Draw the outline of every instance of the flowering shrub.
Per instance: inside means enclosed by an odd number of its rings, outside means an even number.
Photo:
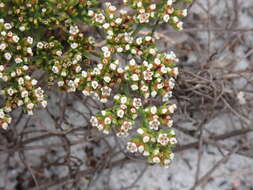
[[[127,143],[127,149],[133,153],[139,152],[148,157],[149,163],[159,163],[167,167],[173,158],[172,146],[177,143],[174,132],[171,128],[173,123],[171,116],[176,107],[170,100],[178,71],[174,64],[179,61],[173,52],[165,53],[158,50],[156,44],[157,38],[154,34],[154,29],[162,24],[167,23],[177,30],[181,30],[183,25],[181,19],[187,15],[187,11],[176,8],[178,2],[187,0],[162,0],[157,2],[149,0],[124,0],[124,5],[119,10],[110,3],[103,4],[96,0],[1,0],[0,5],[0,52],[1,56],[0,69],[0,83],[1,89],[0,94],[4,101],[4,105],[0,109],[0,125],[3,129],[7,129],[12,119],[9,112],[19,107],[31,116],[35,108],[39,106],[46,107],[47,103],[43,87],[57,85],[61,90],[69,92],[81,91],[86,96],[91,96],[103,103],[113,102],[112,106],[91,117],[91,125],[106,134],[115,131],[118,136],[125,136],[137,125],[137,134]],[[103,40],[102,42],[94,39],[98,37],[89,30],[97,30]],[[144,29],[151,31],[147,33],[140,32]],[[138,126],[135,121],[140,121]]]

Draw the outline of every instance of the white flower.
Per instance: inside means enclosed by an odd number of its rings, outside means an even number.
[[[170,138],[170,143],[173,145],[177,143],[177,139],[173,137],[174,138]]]
[[[136,39],[136,41],[137,45],[141,45],[142,43],[142,38],[140,37]]]
[[[101,13],[97,14],[95,16],[95,21],[99,23],[103,23],[105,19],[105,16]]]
[[[86,90],[83,90],[82,92],[84,96],[89,96],[90,94],[90,92]]]
[[[175,109],[177,108],[176,104],[175,104],[168,106],[168,109],[170,113],[174,113]]]
[[[71,43],[71,45],[70,45],[72,49],[76,49],[78,47],[78,43]]]
[[[173,4],[173,0],[168,0],[167,3],[167,5],[171,6]]]
[[[175,23],[179,22],[179,18],[175,16],[172,18]]]
[[[139,19],[140,23],[148,23],[149,21],[150,14],[148,13],[143,13],[141,14],[140,14],[136,17]]]
[[[117,50],[117,52],[121,53],[123,50],[123,48],[122,47],[118,47]]]
[[[102,88],[101,89],[103,97],[104,96],[110,96],[112,89],[106,86]]]
[[[169,120],[167,123],[167,125],[169,128],[172,127],[173,123],[173,120]]]
[[[5,116],[3,109],[0,109],[0,119],[3,119]]]
[[[9,129],[8,128],[8,124],[5,122],[1,124],[2,126],[1,127],[5,130]]]
[[[18,42],[20,38],[18,36],[14,35],[12,38],[12,39],[16,44]]]
[[[145,38],[145,42],[146,40],[147,42],[152,40],[152,37],[150,36],[146,36]]]
[[[4,71],[4,66],[2,65],[0,65],[0,72]]]
[[[8,52],[7,51],[4,55],[5,59],[9,61],[11,59],[12,55]]]
[[[120,67],[117,69],[117,72],[121,74],[122,73],[125,71]]]
[[[92,81],[91,84],[93,89],[96,89],[98,86],[98,82],[96,81]]]
[[[122,133],[123,132],[125,134],[127,134],[128,131],[132,129],[132,123],[128,121],[124,121],[123,124],[122,124],[120,129]]]
[[[18,81],[19,85],[23,85],[24,83],[24,79],[23,78],[19,78]]]
[[[152,91],[151,94],[152,97],[154,97],[158,94],[157,93],[156,91]]]
[[[111,52],[109,51],[105,51],[104,53],[104,57],[107,58],[109,58],[111,56]]]
[[[108,76],[106,76],[103,78],[105,82],[109,83],[111,80],[112,79]]]
[[[158,139],[157,137],[157,142],[164,146],[166,146],[169,142],[170,140],[168,136],[166,135],[168,134],[159,134]]]
[[[183,22],[178,22],[177,24],[177,28],[180,30],[184,29],[183,28]]]
[[[123,118],[124,114],[124,111],[121,109],[117,111],[117,116],[121,118]]]
[[[19,106],[21,106],[25,103],[21,100],[18,100],[17,105]]]
[[[156,51],[155,49],[151,48],[150,50],[149,48],[149,52],[151,55],[155,55]]]
[[[138,85],[134,84],[132,86],[131,84],[131,89],[134,91],[138,90]]]
[[[19,58],[15,58],[15,62],[18,64],[24,61],[22,59],[18,57]]]
[[[137,145],[135,143],[129,142],[127,144],[127,150],[128,150],[132,153],[134,153],[138,151]]]
[[[168,23],[167,22],[169,21],[170,17],[168,14],[165,14],[163,17],[164,22]]]
[[[160,163],[160,158],[156,156],[155,157],[154,156],[152,160],[153,162],[154,163],[158,163],[156,164]]]
[[[24,98],[28,96],[28,91],[25,90],[21,92],[21,97]]]
[[[15,92],[14,91],[12,88],[9,88],[7,91],[8,95],[12,96]]]
[[[92,126],[97,127],[99,125],[98,120],[95,116],[92,116],[90,120]]]
[[[144,76],[144,80],[152,80],[152,78],[153,72],[148,70],[145,70],[143,73]]]
[[[59,73],[59,70],[57,66],[53,66],[52,69],[53,72],[55,73]]]
[[[120,99],[120,95],[118,94],[117,93],[114,97],[115,100],[119,100]]]
[[[143,150],[145,150],[143,145],[142,145],[138,147],[138,151],[141,153],[145,151]]]
[[[148,136],[144,136],[143,138],[143,142],[146,143],[150,141],[150,137]]]
[[[9,30],[13,27],[12,26],[10,23],[6,23],[5,22],[4,27],[6,30]]]
[[[145,156],[149,156],[151,154],[147,151],[144,151],[143,154]]]
[[[25,29],[25,26],[20,26],[19,29],[21,31],[25,31],[26,27]]]
[[[31,83],[33,86],[37,84],[38,81],[35,79],[34,78],[31,82]]]
[[[160,121],[156,119],[152,119],[154,120],[149,121],[149,128],[153,130],[158,130],[160,125]]]
[[[170,160],[173,160],[174,158],[174,153],[171,153],[170,156]]]
[[[147,92],[148,90],[148,86],[144,85],[141,87],[141,89],[143,92]]]
[[[106,117],[104,120],[105,124],[107,125],[111,124],[111,118],[110,117]]]
[[[124,96],[123,97],[122,96],[120,100],[121,104],[125,104],[127,102],[127,98],[128,97]]]
[[[94,15],[94,11],[92,10],[88,10],[88,16],[90,16],[90,17]]]
[[[178,67],[174,67],[172,70],[172,73],[176,76],[179,74]]]
[[[159,58],[155,58],[154,62],[156,65],[160,65],[161,64],[161,60]]]
[[[37,48],[42,49],[44,46],[45,45],[41,42],[38,42],[37,44]]]
[[[27,108],[31,110],[32,108],[33,110],[34,104],[33,103],[29,103],[28,105],[27,103]]]
[[[144,134],[144,130],[142,128],[138,128],[137,133],[141,135]]]
[[[163,162],[165,166],[166,169],[171,162],[171,160],[167,159],[166,158]]]
[[[27,42],[30,44],[34,43],[33,42],[33,38],[29,36],[28,35]]]
[[[185,9],[182,11],[182,14],[185,18],[187,15],[187,9]]]
[[[1,43],[0,46],[0,50],[3,50],[1,51],[6,50],[4,49],[8,46],[4,43]]]
[[[28,47],[26,50],[28,54],[29,54],[33,55],[32,48]]]
[[[115,23],[120,24],[121,24],[122,20],[121,18],[117,18],[115,21]]]
[[[156,106],[152,106],[150,110],[150,111],[153,115],[157,113],[157,109]]]
[[[25,64],[22,68],[26,71],[30,68],[26,65]]]
[[[134,98],[133,101],[133,106],[138,109],[139,108],[142,106],[142,102],[140,98]]]
[[[75,35],[79,33],[79,31],[78,26],[70,26],[69,33],[73,35]]]

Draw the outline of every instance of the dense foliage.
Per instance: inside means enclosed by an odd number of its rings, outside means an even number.
[[[124,0],[124,5],[119,9],[110,3],[102,3],[96,0],[1,0],[0,5],[0,84],[1,90],[0,94],[4,101],[4,105],[0,109],[0,126],[7,130],[12,119],[10,112],[19,107],[31,116],[35,108],[39,106],[47,107],[46,96],[43,92],[49,87],[56,86],[65,91],[70,92],[81,91],[86,96],[91,96],[110,106],[91,118],[91,125],[108,134],[111,130],[119,136],[128,135],[130,130],[137,127],[137,135],[130,139],[126,149],[133,153],[138,152],[148,157],[149,163],[159,163],[165,166],[169,165],[174,156],[171,149],[173,145],[177,143],[174,132],[171,128],[173,124],[171,116],[176,107],[170,100],[178,71],[175,65],[178,60],[173,52],[166,53],[158,50],[156,43],[157,39],[153,30],[160,25],[167,23],[177,30],[181,30],[183,24],[181,19],[187,15],[187,11],[176,8],[180,0],[162,0],[157,2],[149,0]],[[140,121],[137,126],[135,121]]]

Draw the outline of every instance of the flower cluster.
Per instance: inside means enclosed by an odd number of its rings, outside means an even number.
[[[175,112],[174,111],[177,105],[173,104],[169,105],[165,104],[159,107],[153,106],[143,109],[141,113],[142,121],[141,127],[137,131],[138,135],[129,142],[127,148],[131,152],[141,152],[144,156],[148,156],[149,163],[159,163],[167,167],[173,158],[173,154],[170,149],[178,142],[175,137],[175,133],[173,129],[171,129],[173,122],[170,115]]]
[[[129,134],[129,130],[131,130],[132,129],[135,122],[134,120],[137,118],[139,109],[142,108],[142,100],[139,98],[131,98],[124,95],[116,94],[114,97],[114,106],[105,110],[101,111],[101,114],[97,114],[97,115],[92,117],[90,121],[92,125],[107,134],[109,133],[109,132],[112,128],[116,130],[118,136],[125,136]]]
[[[44,93],[48,87],[56,86],[62,90],[68,92],[80,91],[86,96],[92,96],[102,103],[110,105],[99,113],[91,117],[90,121],[92,125],[107,134],[112,130],[119,136],[125,136],[140,123],[138,134],[128,142],[127,149],[131,152],[140,152],[147,156],[150,162],[168,166],[173,157],[171,148],[176,142],[174,131],[170,129],[173,123],[171,115],[176,107],[169,102],[178,72],[178,69],[175,64],[178,60],[173,52],[164,53],[159,50],[156,43],[158,39],[153,30],[161,24],[167,23],[177,30],[181,30],[183,25],[181,19],[187,15],[187,11],[179,9],[177,5],[180,1],[191,1],[189,0],[163,0],[159,1],[141,0],[124,0],[125,5],[120,9],[108,2],[103,3],[97,0],[64,0],[60,1],[54,0],[19,0],[9,1],[5,0],[0,2],[0,96],[4,100],[0,108],[0,127],[7,129],[12,120],[11,111],[19,107],[32,116],[35,108],[39,106],[46,107],[47,103]],[[158,104],[152,105],[153,100],[157,100]]]
[[[138,22],[141,24],[147,24],[153,21],[160,21],[161,25],[163,23],[167,23],[171,24],[174,28],[178,30],[182,30],[183,28],[183,22],[179,20],[187,16],[187,9],[179,10],[181,9],[174,8],[174,6],[172,6],[181,0],[166,0],[158,1],[158,3],[152,3],[152,1],[129,0],[124,0],[125,3],[132,6],[132,8],[136,9],[137,13],[134,18],[136,22]]]

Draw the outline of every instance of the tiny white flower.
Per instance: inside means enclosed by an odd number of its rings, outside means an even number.
[[[152,106],[150,110],[150,111],[152,114],[156,114],[157,112],[157,108],[154,106]]]
[[[103,78],[105,82],[109,83],[111,80],[112,79],[108,76],[106,76]]]
[[[25,103],[21,100],[18,100],[17,105],[19,106],[21,106]]]
[[[144,134],[144,130],[142,128],[138,128],[137,133],[141,135]]]
[[[125,104],[127,102],[127,98],[128,97],[124,96],[123,97],[122,96],[120,100],[121,104]]]
[[[153,162],[154,163],[158,163],[156,164],[160,163],[160,158],[156,156],[155,157],[154,156],[152,160]]]
[[[31,110],[32,109],[34,108],[34,104],[33,103],[29,103],[28,105],[27,103],[27,108]]]
[[[4,55],[5,59],[9,61],[12,57],[12,55],[8,52],[7,51]]]
[[[94,15],[94,11],[92,10],[88,10],[88,16],[92,17]]]
[[[29,44],[33,44],[33,38],[29,36],[27,39],[27,41]]]
[[[12,38],[12,39],[16,44],[18,42],[20,38],[18,36],[14,35]]]
[[[117,116],[121,118],[123,118],[124,114],[124,110],[121,109],[117,111]]]
[[[96,89],[98,86],[98,82],[96,81],[92,81],[91,84],[93,89]]]
[[[138,90],[138,85],[134,84],[132,86],[131,84],[131,89],[134,91]]]
[[[143,142],[146,143],[150,141],[150,137],[148,136],[144,136],[143,138]]]
[[[173,4],[173,0],[168,0],[167,3],[167,5],[171,6]]]
[[[9,30],[13,27],[12,26],[10,23],[6,23],[5,22],[4,27],[6,30]]]
[[[173,145],[177,143],[177,139],[173,137],[174,138],[170,138],[170,143]]]
[[[122,20],[121,18],[117,18],[115,21],[115,23],[120,24],[121,24]]]
[[[145,151],[143,150],[145,150],[143,145],[142,145],[138,147],[138,151],[141,153]]]
[[[167,14],[166,13],[163,17],[164,22],[166,22],[166,23],[170,20],[170,16]]]
[[[78,47],[78,43],[71,43],[71,47],[72,49],[76,49]]]
[[[134,153],[138,151],[138,148],[136,144],[131,142],[128,142],[127,145],[127,150],[128,150],[132,153]]]
[[[2,128],[5,130],[9,129],[8,128],[8,124],[5,122],[3,123],[2,124]]]
[[[187,15],[187,9],[185,9],[182,11],[182,14],[185,18]]]

